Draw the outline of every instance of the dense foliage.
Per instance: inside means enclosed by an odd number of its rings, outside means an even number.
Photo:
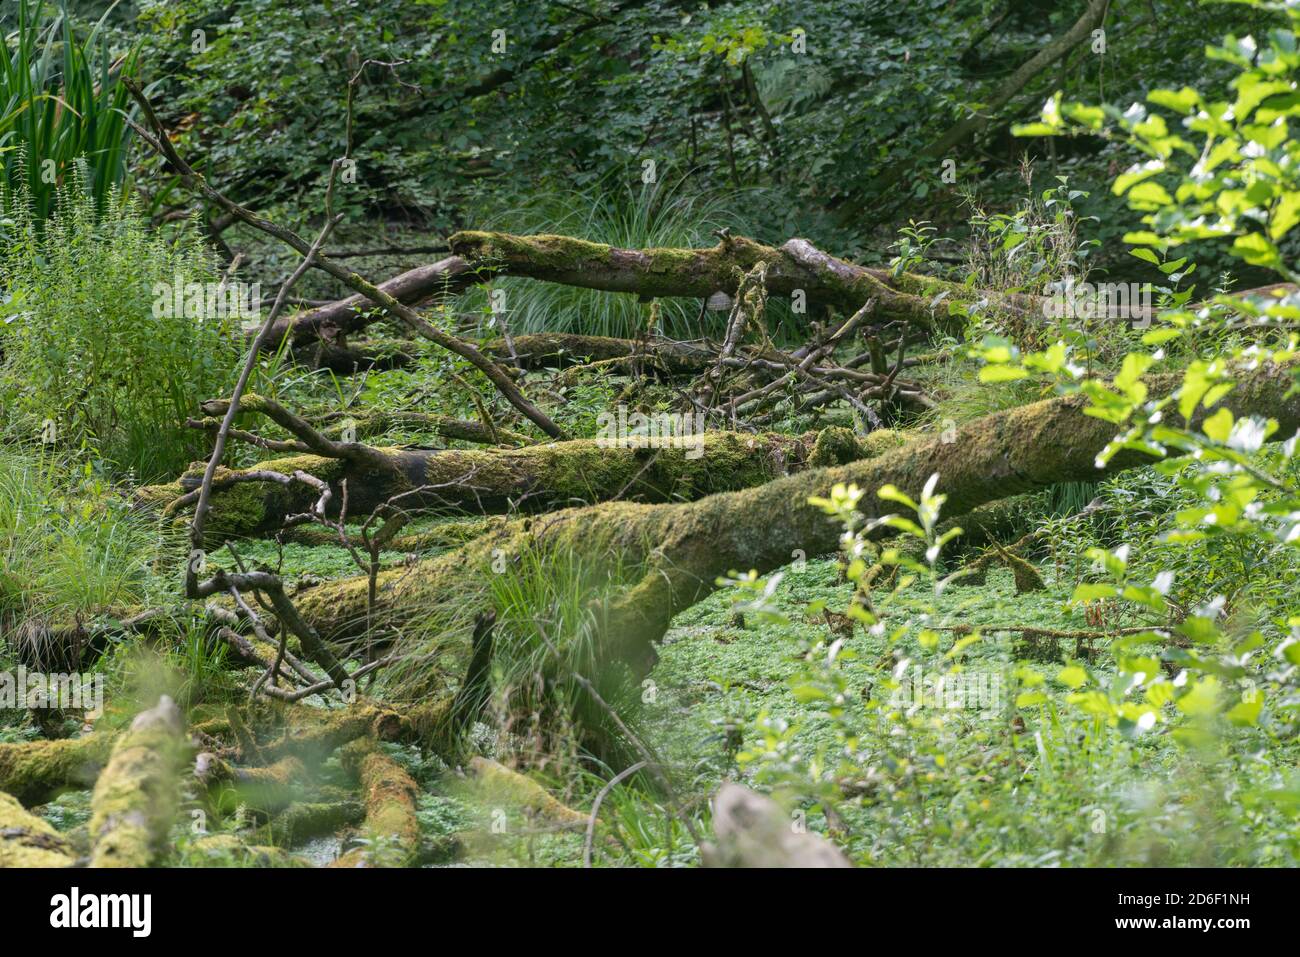
[[[1293,865],[1300,859],[1300,557],[1300,473],[1290,423],[1300,383],[1300,145],[1300,11],[1287,2],[899,0],[847,4],[601,0],[535,5],[482,0],[163,0],[47,6],[25,0],[4,12],[8,57],[0,66],[0,665],[81,667],[108,678],[112,705],[95,726],[117,735],[133,713],[172,693],[214,751],[183,800],[202,825],[163,819],[152,864],[517,863],[679,866],[713,862],[718,787],[734,780],[773,797],[782,833],[823,835],[856,865]],[[365,284],[341,270],[291,277],[303,257],[187,174],[160,132],[215,191],[309,237],[374,282],[455,253],[441,288],[410,299],[419,316],[329,304]],[[606,431],[629,414],[739,433],[726,458],[695,460],[673,443],[617,460]],[[360,747],[326,750],[289,800],[254,772],[299,774],[276,748],[356,708],[372,708]],[[797,236],[858,282],[860,311],[776,291]],[[76,732],[82,714],[0,709],[0,747]],[[93,799],[79,788],[34,808],[69,841],[84,839]],[[816,470],[879,461],[906,475],[922,460],[944,467],[866,488]],[[1073,291],[1103,281],[1147,299],[1123,315],[1095,311]],[[997,475],[966,475],[963,442],[1027,456]],[[213,313],[211,298],[247,281],[268,291],[251,315]],[[306,840],[286,809],[329,805],[341,818]],[[687,282],[737,250],[752,257],[703,290]],[[667,606],[679,613],[634,654],[623,642]],[[695,575],[699,551],[740,555],[727,575]],[[1096,422],[1106,429],[1079,468],[1068,454]],[[334,317],[314,339],[294,324],[320,305]],[[576,268],[568,237],[612,245]],[[279,292],[280,339],[253,338]],[[812,555],[776,536],[829,529]],[[699,296],[644,291],[678,272]],[[461,229],[543,237],[489,237],[477,261]],[[754,492],[798,488],[780,510]],[[455,481],[438,470],[443,461],[470,463]],[[379,355],[372,369],[326,358]]]

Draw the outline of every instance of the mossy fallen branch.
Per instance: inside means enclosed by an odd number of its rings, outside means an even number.
[[[470,770],[483,789],[486,800],[499,802],[519,809],[538,819],[542,823],[565,828],[586,828],[588,816],[565,805],[535,781],[489,758],[477,756],[470,761]]]
[[[16,797],[0,792],[0,868],[20,867],[25,868],[49,868],[74,866],[76,860],[75,851],[67,839],[45,820],[25,810]]]
[[[455,512],[493,513],[518,508],[535,511],[620,498],[644,501],[686,501],[718,492],[752,487],[802,467],[817,444],[817,432],[795,437],[774,433],[705,432],[698,438],[673,438],[669,447],[628,447],[593,438],[541,444],[518,449],[421,450],[415,449],[374,449],[375,456],[352,460],[308,454],[272,459],[246,470],[219,469],[216,473],[205,539],[211,545],[233,537],[254,536],[280,528],[287,516],[304,514],[313,508],[321,493],[301,482],[237,481],[266,472],[288,475],[301,471],[335,488],[330,504],[336,515],[342,501],[341,485],[347,481],[348,516],[361,518],[400,494],[403,509],[425,508]],[[202,474],[189,471],[174,483],[142,487],[135,496],[138,504],[166,511],[196,488]],[[860,450],[840,440],[837,456],[863,455],[882,440],[869,438]]]
[[[372,741],[359,741],[345,753],[344,763],[357,773],[366,810],[362,833],[366,844],[343,854],[332,866],[339,867],[404,867],[414,862],[420,851],[420,830],[416,814],[416,803],[420,790],[417,784],[397,762],[376,748]]]
[[[269,765],[254,767],[233,766],[214,754],[207,752],[198,755],[195,764],[194,777],[200,788],[206,795],[209,806],[220,814],[229,814],[241,805],[267,816],[290,806],[298,798],[307,778],[307,770],[300,759],[290,754]]]
[[[604,603],[600,610],[604,654],[644,669],[653,663],[653,643],[663,635],[673,616],[708,594],[729,571],[754,569],[765,574],[799,557],[834,553],[841,529],[808,499],[826,495],[834,483],[853,483],[869,491],[860,505],[869,519],[893,510],[872,493],[887,483],[916,496],[932,473],[940,475],[939,490],[947,494],[944,517],[957,518],[980,505],[1065,481],[1094,479],[1153,461],[1140,453],[1123,450],[1099,470],[1095,457],[1115,435],[1115,426],[1085,413],[1086,401],[1081,395],[1046,400],[986,416],[959,429],[951,442],[940,438],[914,442],[875,458],[833,468],[804,471],[749,490],[719,494],[691,503],[657,505],[619,502],[554,513],[541,520],[521,520],[446,555],[380,575],[377,617],[397,619],[454,614],[457,609],[484,607],[493,567],[535,548],[571,548],[593,556],[614,555],[625,567],[640,566],[646,573],[638,584]],[[1278,419],[1277,438],[1293,435],[1300,426],[1300,397],[1291,394],[1291,368],[1271,366],[1241,372],[1236,388],[1220,403],[1239,415],[1251,414]],[[295,597],[302,614],[336,639],[366,622],[367,579],[354,577],[302,591]],[[1168,394],[1181,381],[1174,375],[1146,379],[1151,395]],[[465,633],[447,640],[465,641]]]
[[[46,802],[66,790],[90,787],[108,760],[116,737],[110,731],[98,731],[91,734],[75,738],[7,744],[0,744],[0,790],[12,795],[28,807]]]
[[[163,696],[155,707],[136,716],[129,730],[117,740],[108,764],[97,780],[92,798],[90,829],[92,844],[91,865],[97,867],[144,867],[153,864],[163,852],[168,832],[178,805],[178,781],[186,747],[183,737],[183,717],[170,697]]]

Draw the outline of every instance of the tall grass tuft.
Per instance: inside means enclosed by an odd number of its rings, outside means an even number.
[[[62,650],[50,644],[99,612],[139,605],[158,587],[151,570],[160,550],[159,532],[149,519],[133,511],[86,467],[75,469],[48,450],[30,451],[0,446],[0,632],[26,661],[63,660]]]
[[[17,0],[0,13],[0,27],[6,31],[6,46],[0,58],[0,160],[6,185],[13,191],[24,186],[36,221],[42,223],[56,210],[58,185],[71,175],[78,160],[86,162],[88,188],[101,210],[112,192],[124,182],[129,133],[125,120],[129,96],[117,77],[134,66],[134,51],[112,63],[102,27],[116,3],[80,38],[65,3],[52,10],[43,0]]]
[[[504,573],[493,575],[489,586],[492,603],[497,610],[493,678],[499,721],[531,755],[568,754],[576,762],[585,754],[616,767],[636,760],[634,748],[610,713],[612,709],[627,726],[637,705],[637,688],[626,668],[601,659],[600,624],[594,610],[596,601],[630,585],[630,577],[617,560],[605,561],[571,549],[528,549]],[[578,678],[588,680],[605,704],[598,702]]]
[[[626,248],[715,246],[715,230],[727,228],[736,233],[752,234],[753,223],[739,211],[761,199],[757,192],[696,192],[688,190],[683,179],[670,183],[662,176],[656,183],[642,186],[602,187],[558,193],[539,192],[526,201],[489,219],[487,227],[525,234],[555,233]],[[633,338],[647,328],[651,308],[632,294],[610,293],[524,279],[504,278],[493,281],[492,288],[504,292],[504,317],[513,333],[552,331]],[[662,300],[659,305],[659,330],[674,338],[693,338],[718,331],[725,322],[726,312],[706,313],[701,321],[699,300]],[[487,290],[475,289],[465,294],[462,305],[467,311],[488,312]]]
[[[134,203],[112,190],[103,208],[76,178],[59,192],[57,211],[44,230],[37,230],[36,210],[20,196],[13,202],[15,233],[0,256],[0,277],[8,293],[0,308],[0,418],[10,436],[37,437],[62,448],[83,449],[103,459],[113,473],[133,472],[141,481],[173,476],[205,451],[205,436],[183,426],[200,400],[222,394],[233,380],[241,346],[236,319],[198,319],[155,310],[154,283],[215,282],[221,277],[195,231],[184,223],[171,240],[154,230]]]

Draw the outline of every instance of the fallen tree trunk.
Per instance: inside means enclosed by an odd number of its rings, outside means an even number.
[[[928,329],[945,324],[946,307],[940,310],[938,323],[929,303],[941,291],[971,299],[971,291],[941,280],[912,275],[894,278],[890,272],[859,266],[824,253],[804,239],[791,239],[777,249],[742,237],[724,237],[715,247],[700,249],[666,248],[624,249],[559,235],[519,236],[505,233],[464,231],[449,239],[453,251],[472,264],[484,280],[500,275],[517,276],[611,292],[633,293],[643,298],[680,297],[706,299],[718,292],[734,295],[742,276],[765,264],[768,295],[789,296],[802,289],[808,307],[829,307],[850,315],[871,298],[877,299],[877,321],[900,320]],[[1011,302],[1011,298],[994,295],[993,299]]]
[[[1016,312],[1040,308],[1037,298],[976,290],[929,276],[908,273],[895,277],[891,271],[860,266],[827,254],[804,239],[794,238],[775,248],[743,237],[724,236],[715,247],[626,249],[560,235],[522,236],[499,232],[463,231],[449,238],[454,255],[396,276],[382,285],[398,303],[420,303],[444,291],[454,292],[499,276],[517,276],[603,291],[629,293],[645,298],[674,297],[708,299],[718,293],[735,294],[741,276],[761,264],[767,264],[766,287],[770,295],[789,296],[801,289],[808,308],[831,307],[847,316],[873,297],[877,302],[876,321],[901,320],[925,329],[948,326],[948,301],[986,301]],[[286,336],[297,347],[341,339],[380,318],[364,297],[355,296],[277,322],[266,348],[277,349]],[[947,294],[943,303],[933,303],[940,294]],[[345,353],[337,359],[347,365]]]
[[[589,439],[534,445],[519,449],[463,450],[372,449],[373,455],[349,459],[303,454],[267,461],[245,470],[219,469],[215,476],[205,540],[213,544],[231,537],[258,535],[282,527],[286,516],[309,512],[321,493],[303,482],[247,481],[262,472],[288,476],[300,471],[329,484],[335,491],[330,504],[335,515],[342,503],[341,484],[347,482],[348,516],[359,519],[399,494],[403,509],[438,508],[461,512],[492,513],[517,508],[536,510],[622,498],[650,501],[689,500],[722,491],[751,487],[800,468],[817,454],[817,432],[799,436],[705,431],[699,441],[672,439],[675,447],[633,448],[602,444],[603,440]],[[202,475],[190,471],[175,482],[138,489],[137,503],[167,510],[196,489]],[[858,456],[882,445],[890,432],[858,442]]]
[[[179,775],[185,749],[182,715],[171,699],[164,695],[155,707],[136,716],[129,730],[118,739],[108,764],[97,780],[92,798],[90,829],[92,844],[91,864],[95,867],[143,867],[151,865],[164,850],[169,829],[177,808]]]
[[[487,801],[508,804],[544,824],[560,828],[574,829],[587,826],[587,816],[563,804],[538,783],[490,758],[476,756],[470,760],[470,772],[483,790]]]
[[[82,737],[54,740],[41,740],[0,745],[0,791],[10,794],[29,807],[47,801],[63,791],[90,787],[109,758],[116,737],[108,731],[99,731]]]
[[[363,831],[367,844],[346,852],[331,865],[335,867],[408,867],[417,857],[420,846],[420,829],[416,814],[416,801],[421,790],[406,770],[385,754],[375,748],[373,741],[356,742],[360,747],[344,752],[344,764],[358,775],[366,811]]]
[[[0,868],[20,867],[35,868],[71,867],[76,863],[76,855],[70,842],[45,820],[25,810],[19,800],[5,793],[0,793]]]
[[[618,502],[556,513],[541,519],[518,521],[448,554],[380,576],[377,615],[400,619],[410,615],[455,617],[456,609],[487,607],[491,566],[503,556],[514,559],[531,549],[570,548],[591,556],[616,555],[625,567],[638,564],[646,573],[639,583],[603,604],[603,653],[645,669],[653,663],[653,643],[662,637],[673,617],[717,587],[717,579],[732,570],[770,572],[803,555],[833,554],[842,529],[807,499],[826,495],[835,483],[854,483],[869,491],[859,506],[869,519],[892,510],[871,493],[887,483],[916,496],[931,474],[939,473],[939,490],[947,495],[944,518],[958,517],[985,503],[1066,481],[1092,479],[1154,461],[1138,452],[1122,451],[1100,470],[1094,459],[1115,435],[1115,426],[1085,414],[1086,400],[1078,395],[1046,400],[987,416],[961,427],[952,440],[916,441],[875,458],[829,469],[813,469],[746,490],[714,495],[693,503],[652,505]],[[1272,366],[1242,373],[1234,390],[1220,404],[1237,413],[1277,418],[1280,438],[1300,429],[1300,398],[1291,394],[1291,368]],[[304,590],[295,597],[300,611],[328,637],[346,637],[366,620],[368,580],[354,577]],[[1175,375],[1147,379],[1151,395],[1168,394],[1181,381]],[[464,630],[448,641],[467,641]]]

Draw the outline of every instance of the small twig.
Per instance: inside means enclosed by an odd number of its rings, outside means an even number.
[[[583,863],[584,868],[590,868],[592,864],[592,851],[594,831],[598,813],[604,798],[622,781],[643,768],[647,767],[647,763],[643,760],[632,765],[620,772],[605,784],[594,800],[588,820],[585,837]]]

